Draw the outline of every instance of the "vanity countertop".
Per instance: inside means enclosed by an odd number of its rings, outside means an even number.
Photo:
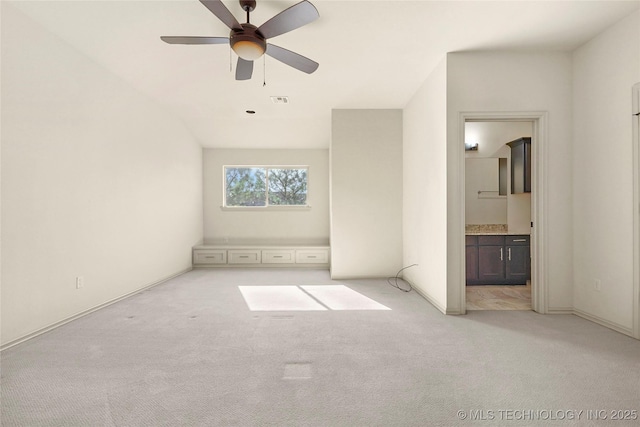
[[[507,224],[467,224],[465,228],[465,234],[468,235],[529,235],[531,232],[514,232],[508,230]]]
[[[465,234],[470,236],[475,235],[530,235],[530,233],[520,232],[482,232],[478,231],[472,232],[467,231]]]

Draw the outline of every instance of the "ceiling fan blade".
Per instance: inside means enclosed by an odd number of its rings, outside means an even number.
[[[296,53],[272,44],[267,44],[266,54],[292,67],[309,74],[313,73],[318,68],[319,64],[312,60]]]
[[[247,80],[251,79],[253,68],[253,61],[248,61],[238,57],[238,60],[236,70],[236,80]]]
[[[161,36],[160,38],[165,42],[171,44],[203,45],[210,44],[225,44],[229,43],[229,37],[211,37],[189,36]]]
[[[316,8],[309,2],[305,0],[292,6],[271,18],[258,28],[259,32],[266,38],[269,39],[298,28],[311,22],[318,18],[319,14]]]
[[[200,2],[212,12],[219,19],[226,25],[231,29],[242,29],[240,24],[233,15],[227,8],[220,0],[200,0]]]

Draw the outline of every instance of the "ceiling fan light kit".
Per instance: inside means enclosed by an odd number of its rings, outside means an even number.
[[[162,41],[171,44],[202,45],[207,44],[222,44],[229,43],[232,49],[239,56],[236,68],[236,80],[247,80],[251,78],[253,67],[253,61],[266,54],[283,63],[311,75],[320,65],[312,60],[296,53],[267,42],[267,40],[298,28],[316,20],[319,16],[317,9],[309,2],[305,0],[292,6],[268,20],[259,27],[249,24],[250,12],[255,9],[256,1],[252,0],[239,0],[241,6],[247,15],[247,23],[240,24],[233,15],[220,0],[199,0],[206,7],[231,30],[229,37],[175,36],[161,36]]]
[[[242,30],[231,30],[230,43],[231,47],[238,56],[249,61],[253,61],[261,57],[265,53],[267,45],[266,40],[256,31],[257,27],[247,23],[245,24],[241,24],[243,28]]]

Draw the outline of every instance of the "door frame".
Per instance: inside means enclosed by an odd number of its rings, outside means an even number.
[[[632,332],[635,339],[640,339],[640,174],[639,170],[640,162],[640,114],[640,85],[640,81],[632,87],[633,108],[632,112],[633,140],[632,144],[633,156],[633,240],[633,328]]]
[[[465,260],[465,153],[464,148],[465,122],[488,122],[529,121],[533,123],[532,146],[532,175],[531,220],[534,226],[531,230],[531,236],[532,310],[542,314],[548,313],[549,306],[548,302],[547,257],[547,201],[548,187],[546,169],[547,162],[548,120],[548,113],[544,111],[531,111],[515,112],[460,112],[458,124],[459,128],[458,154],[460,177],[460,191],[458,195],[461,208],[459,227],[461,260]],[[461,314],[466,314],[466,262],[461,262],[459,289]]]

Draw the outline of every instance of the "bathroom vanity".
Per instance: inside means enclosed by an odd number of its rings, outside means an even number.
[[[466,285],[524,285],[531,277],[530,244],[530,235],[490,234],[466,234]]]

